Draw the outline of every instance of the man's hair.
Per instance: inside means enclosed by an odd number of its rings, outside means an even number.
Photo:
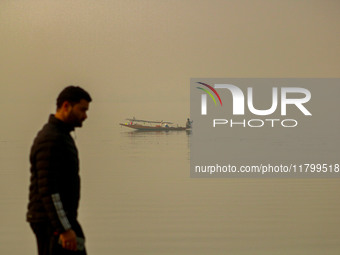
[[[89,102],[93,101],[89,94],[85,90],[80,87],[71,85],[63,89],[60,93],[57,99],[57,109],[61,109],[60,108],[65,101],[66,101],[72,104],[73,105],[78,103],[83,99]]]

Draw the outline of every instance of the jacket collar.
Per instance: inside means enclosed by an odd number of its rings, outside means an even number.
[[[48,121],[49,123],[54,125],[68,133],[72,131],[74,131],[74,127],[71,125],[62,121],[63,120],[58,119],[52,114],[51,114]]]

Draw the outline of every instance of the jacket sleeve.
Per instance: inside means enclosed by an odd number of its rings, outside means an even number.
[[[59,189],[60,172],[58,170],[58,160],[61,160],[60,155],[62,148],[60,144],[59,145],[57,141],[49,140],[40,144],[38,149],[36,153],[36,164],[38,189],[41,196],[44,207],[47,213],[51,223],[57,232],[61,233],[66,231],[72,228],[68,218],[64,210],[63,204],[60,196]]]

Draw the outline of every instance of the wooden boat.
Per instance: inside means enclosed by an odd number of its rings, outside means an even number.
[[[174,123],[167,121],[157,121],[139,120],[134,118],[132,119],[125,119],[129,121],[130,122],[124,123],[120,123],[121,126],[123,126],[134,129],[142,131],[176,131],[187,130],[191,128],[187,126],[186,127],[178,126],[179,125],[175,126],[171,125]]]

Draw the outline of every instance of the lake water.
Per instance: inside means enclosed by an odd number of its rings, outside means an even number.
[[[113,126],[104,124],[99,128],[91,124],[74,135],[80,152],[82,187],[82,195],[79,212],[79,218],[87,237],[88,254],[176,254],[182,255],[196,254],[268,255],[285,254],[340,254],[340,180],[334,179],[190,179],[190,132],[134,132],[115,123]],[[18,139],[2,137],[0,143],[0,199],[1,203],[0,234],[0,254],[36,254],[36,248],[33,234],[25,220],[29,178],[28,151],[34,136],[31,132],[25,139]]]

